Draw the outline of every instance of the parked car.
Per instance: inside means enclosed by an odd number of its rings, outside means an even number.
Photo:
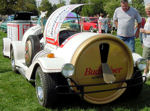
[[[85,31],[96,32],[98,29],[98,18],[96,17],[82,17],[81,22],[81,26],[83,31]]]
[[[14,20],[14,15],[11,15],[6,18],[7,19],[2,20],[2,23],[0,25],[0,29],[5,32],[7,32],[7,23]]]
[[[7,39],[2,43],[4,44],[3,53],[5,55],[7,51],[10,55],[6,55],[11,58],[11,62],[12,70],[16,72],[20,72],[28,81],[32,81],[35,86],[37,98],[39,102],[42,106],[47,107],[57,105],[60,100],[60,96],[65,94],[77,94],[83,99],[90,103],[97,104],[106,104],[116,100],[116,99],[125,94],[133,96],[137,96],[141,92],[144,81],[141,73],[146,65],[146,60],[142,58],[139,54],[133,53],[130,50],[126,45],[126,44],[116,37],[112,35],[108,34],[103,34],[88,32],[80,32],[69,29],[61,29],[61,26],[67,15],[76,8],[81,6],[84,4],[73,4],[64,6],[54,11],[50,16],[47,21],[44,29],[44,33],[42,33],[42,29],[40,25],[33,26],[29,29],[23,34],[22,39],[18,40],[18,35],[16,30],[9,30],[13,35],[9,35]]]

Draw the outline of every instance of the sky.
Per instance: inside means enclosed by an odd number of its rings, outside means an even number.
[[[150,3],[150,0],[144,0],[145,4],[146,4]]]
[[[59,3],[59,0],[49,0],[52,4],[55,3],[55,4]],[[66,1],[66,5],[67,3],[68,5],[70,0],[63,0]]]
[[[52,4],[56,4],[59,3],[59,0],[49,0]],[[36,0],[37,2],[38,7],[39,5],[40,4],[42,0]],[[68,5],[70,0],[63,0],[66,1],[66,5],[67,3]]]

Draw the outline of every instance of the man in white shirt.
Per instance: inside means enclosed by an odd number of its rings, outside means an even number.
[[[129,6],[128,1],[129,0],[121,0],[121,7],[117,8],[114,13],[113,19],[116,25],[117,29],[117,37],[124,41],[129,48],[130,48],[132,52],[135,52],[135,42],[134,38],[137,37],[139,37],[139,31],[141,23],[141,17],[137,10]],[[138,24],[136,32],[134,33],[135,20],[136,20]]]

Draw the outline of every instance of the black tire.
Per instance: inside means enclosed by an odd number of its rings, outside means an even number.
[[[56,86],[55,80],[52,78],[50,74],[47,74],[43,73],[42,69],[39,67],[38,67],[36,71],[36,75],[35,82],[36,93],[38,100],[41,105],[45,107],[50,107],[48,106],[52,107],[55,106],[56,101],[57,101]]]
[[[17,70],[15,65],[14,52],[12,48],[10,52],[11,63],[12,71],[16,72],[17,74]]]
[[[130,97],[131,98],[135,98],[141,93],[143,86],[143,84],[139,84],[140,83],[143,83],[143,80],[141,71],[140,71],[135,68],[134,70],[134,74],[132,78],[134,79],[130,81],[127,83],[127,86],[131,86],[135,84],[137,84],[139,85],[136,85],[132,87],[128,87],[124,93],[123,96],[126,98]],[[137,78],[139,79],[136,79]]]
[[[40,41],[38,36],[36,35],[32,35],[30,36],[29,36],[26,42],[25,47],[25,62],[28,67],[30,66],[35,55],[41,50],[40,45]]]

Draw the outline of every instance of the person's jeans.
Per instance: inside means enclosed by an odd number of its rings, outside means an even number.
[[[134,36],[132,37],[125,37],[117,35],[117,37],[123,41],[124,41],[124,42],[129,48],[132,52],[135,52],[135,37]]]
[[[108,33],[108,25],[106,25],[105,28],[105,33]]]

